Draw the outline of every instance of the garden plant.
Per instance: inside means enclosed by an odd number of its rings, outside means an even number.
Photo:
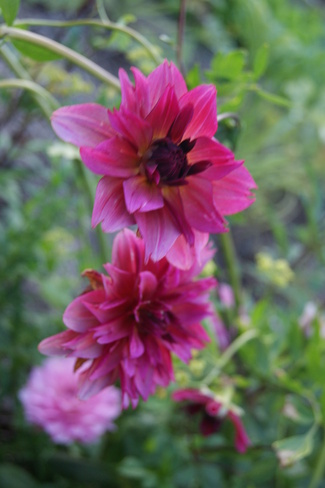
[[[1,303],[0,378],[0,487],[5,488],[89,488],[93,487],[194,488],[320,488],[325,487],[325,245],[324,236],[325,52],[325,3],[314,0],[151,0],[75,0],[67,2],[0,0],[0,241]]]

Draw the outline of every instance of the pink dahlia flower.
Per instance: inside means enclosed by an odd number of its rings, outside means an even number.
[[[192,278],[200,271],[197,264],[190,269],[185,271],[175,267],[164,258],[157,262],[145,259],[144,241],[127,229],[118,234],[115,238],[112,251],[112,264],[103,265],[109,276],[88,269],[84,274],[89,278],[91,287],[72,302],[65,311],[63,320],[68,329],[41,342],[39,349],[43,354],[54,355],[59,354],[77,358],[77,367],[85,360],[90,360],[90,365],[79,375],[79,396],[85,399],[119,379],[123,395],[123,405],[126,409],[130,401],[135,408],[140,395],[145,400],[154,392],[157,385],[167,386],[174,377],[171,353],[175,353],[180,359],[186,362],[191,359],[191,350],[203,348],[209,339],[208,335],[200,324],[201,320],[212,314],[209,302],[209,290],[215,286],[215,280],[211,278],[196,280]],[[202,266],[210,259],[212,252],[208,247],[202,251]]]
[[[74,373],[74,359],[48,358],[41,366],[33,368],[27,383],[19,393],[19,397],[24,407],[26,417],[29,422],[38,426],[48,433],[54,442],[62,444],[69,444],[75,441],[83,443],[93,443],[106,431],[114,430],[113,420],[119,416],[121,411],[121,398],[120,391],[113,386],[102,391],[88,400],[82,401],[77,397],[78,383],[78,373]]]
[[[135,84],[131,83],[125,71],[121,69],[119,73],[121,83],[122,99],[119,110],[111,111],[98,104],[86,104],[64,107],[54,112],[52,119],[53,128],[59,137],[79,147],[82,161],[94,174],[103,175],[98,184],[92,218],[92,226],[101,223],[104,232],[113,232],[136,223],[145,242],[145,255],[155,261],[165,257],[175,244],[195,249],[198,233],[219,233],[226,232],[224,216],[239,212],[253,203],[253,197],[250,190],[257,187],[242,161],[235,161],[233,153],[214,138],[217,128],[216,88],[212,85],[200,85],[189,92],[181,74],[174,64],[165,61],[146,78],[137,68],[132,68]],[[188,260],[189,267],[194,260]]]
[[[235,429],[235,447],[238,452],[244,453],[250,444],[250,440],[246,432],[239,416],[231,409],[226,410],[223,404],[215,399],[211,394],[206,394],[194,388],[176,390],[172,395],[173,400],[177,402],[186,402],[186,410],[189,415],[201,414],[201,421],[200,428],[202,435],[207,436],[219,431],[222,423],[227,419],[231,421]]]

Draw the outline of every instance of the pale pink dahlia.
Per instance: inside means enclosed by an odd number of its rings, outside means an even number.
[[[194,388],[189,388],[185,389],[180,389],[175,391],[172,396],[173,400],[177,402],[185,402],[186,410],[189,415],[201,414],[200,430],[203,436],[208,436],[219,431],[222,424],[225,420],[230,420],[234,426],[235,432],[235,437],[234,441],[236,450],[241,453],[244,453],[251,442],[237,413],[231,409],[226,409],[224,405],[215,399],[212,394],[202,393],[201,391]]]
[[[41,366],[33,368],[26,384],[19,393],[19,397],[24,407],[26,419],[31,423],[40,427],[49,434],[54,442],[62,444],[69,444],[75,441],[83,443],[91,443],[95,441],[106,431],[110,431],[115,429],[113,422],[121,413],[121,398],[120,391],[112,385],[91,398],[83,401],[77,397],[78,387],[78,373],[74,372],[74,360],[67,358],[48,358]]]
[[[127,229],[118,234],[115,238],[112,251],[112,264],[103,265],[109,276],[90,270],[83,274],[89,278],[90,288],[72,302],[65,311],[63,320],[68,329],[41,342],[39,349],[43,354],[54,355],[59,354],[77,358],[77,367],[85,360],[90,360],[89,366],[82,371],[79,377],[79,397],[87,398],[119,379],[123,395],[123,406],[127,408],[129,401],[136,407],[140,395],[145,400],[154,392],[157,385],[167,386],[174,377],[171,353],[175,353],[181,359],[186,362],[190,360],[192,350],[203,348],[209,338],[199,321],[212,314],[209,302],[209,290],[215,286],[215,279],[209,278],[196,280],[192,279],[200,271],[197,264],[190,269],[185,271],[175,267],[164,258],[157,262],[145,259],[144,241]],[[208,247],[201,252],[202,266],[210,259],[212,252]]]
[[[235,161],[233,153],[214,138],[217,128],[216,88],[212,85],[200,85],[189,92],[181,74],[174,64],[165,61],[146,78],[137,68],[131,68],[136,83],[131,83],[125,71],[121,69],[119,74],[121,83],[122,99],[119,110],[111,111],[98,104],[84,104],[61,108],[52,115],[52,124],[55,131],[63,140],[79,146],[82,161],[93,172],[104,177],[98,183],[92,218],[93,227],[101,222],[103,232],[113,232],[136,223],[145,242],[145,255],[155,261],[164,258],[181,237],[181,246],[195,247],[197,233],[220,233],[226,231],[224,216],[239,212],[253,203],[254,199],[250,190],[257,187],[242,161]]]

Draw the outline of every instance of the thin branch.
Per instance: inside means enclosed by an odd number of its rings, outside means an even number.
[[[157,52],[157,48],[153,45],[143,36],[135,30],[122,24],[112,22],[109,20],[85,19],[81,19],[74,21],[60,21],[44,19],[30,19],[20,19],[15,22],[14,26],[37,26],[60,27],[87,26],[99,27],[110,30],[121,32],[127,35],[144,47],[156,64],[160,64],[162,60],[161,56]]]
[[[185,70],[184,68],[182,54],[183,56],[183,46],[184,34],[186,18],[186,0],[180,0],[180,7],[178,23],[178,29],[177,42],[176,51],[177,59],[177,63],[183,75],[184,75]]]
[[[13,27],[9,27],[2,25],[0,28],[0,38],[8,37],[13,39],[21,40],[47,49],[63,57],[91,74],[101,80],[111,85],[116,89],[120,89],[120,84],[118,79],[110,73],[95,63],[84,56],[65,46],[55,41],[41,35]]]

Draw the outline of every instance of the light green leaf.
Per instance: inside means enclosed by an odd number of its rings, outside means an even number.
[[[314,438],[311,429],[307,434],[303,435],[293,436],[274,442],[272,446],[275,450],[278,458],[282,467],[287,467],[292,465],[309,455],[313,451]]]
[[[61,56],[57,54],[46,48],[30,43],[25,40],[12,40],[13,43],[17,50],[19,50],[23,55],[32,59],[36,61],[43,62],[56,60],[61,58]]]
[[[211,70],[208,74],[215,79],[235,80],[241,75],[245,65],[246,61],[246,55],[245,51],[241,50],[237,50],[226,54],[224,53],[218,53],[214,58],[211,64]]]
[[[20,4],[20,0],[0,0],[0,6],[3,18],[8,26],[12,25],[18,13],[19,8]]]
[[[254,60],[253,71],[256,79],[259,79],[264,73],[266,69],[268,64],[269,52],[269,47],[267,44],[263,44],[258,50],[257,52]]]

